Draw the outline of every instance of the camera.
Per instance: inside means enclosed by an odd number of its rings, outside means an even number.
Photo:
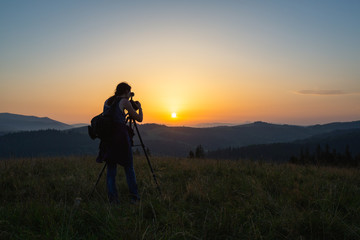
[[[139,102],[138,101],[134,101],[132,98],[135,94],[133,93],[135,92],[132,92],[130,93],[131,99],[130,102],[134,110],[136,111],[140,108],[138,108],[138,104]]]

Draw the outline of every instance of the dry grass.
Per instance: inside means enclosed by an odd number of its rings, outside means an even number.
[[[153,158],[151,160],[163,194],[159,196],[146,161],[143,157],[135,158],[135,168],[142,200],[138,206],[128,204],[127,187],[123,171],[119,167],[118,176],[118,188],[121,195],[121,204],[117,206],[108,205],[106,198],[105,175],[101,180],[93,197],[87,198],[92,189],[102,165],[96,163],[93,157],[61,158],[12,159],[0,161],[0,202],[0,239],[7,239],[353,239],[360,238],[360,229],[357,223],[360,222],[360,175],[358,169],[319,168],[311,166],[299,166],[288,164],[275,164],[246,161],[225,161],[201,159]],[[79,196],[84,200],[79,204],[76,200]]]

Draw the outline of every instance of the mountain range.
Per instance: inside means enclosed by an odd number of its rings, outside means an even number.
[[[343,122],[309,126],[302,126],[273,124],[264,122],[257,122],[234,126],[224,126],[204,128],[182,127],[169,127],[164,125],[152,124],[137,124],[139,132],[147,148],[149,148],[153,155],[162,155],[183,157],[188,155],[190,150],[194,150],[198,145],[202,145],[206,152],[211,153],[217,150],[232,148],[244,148],[257,146],[254,151],[260,153],[270,152],[275,152],[277,144],[288,144],[303,145],[308,143],[313,145],[319,142],[331,141],[335,142],[339,139],[346,144],[346,134],[341,136],[340,131],[353,132],[360,128],[360,121],[353,122]],[[38,156],[82,154],[96,154],[99,141],[90,139],[87,133],[87,127],[83,127],[71,128],[71,125],[67,125],[47,118],[35,118],[32,120],[45,120],[46,124],[42,125],[38,122],[30,126],[34,126],[41,127],[42,130],[25,129],[29,131],[14,131],[14,129],[22,129],[26,125],[18,126],[14,122],[10,124],[8,119],[8,125],[3,125],[2,118],[0,118],[0,129],[4,132],[13,132],[0,136],[0,157],[21,156]],[[291,146],[287,149],[285,145],[280,148],[285,153],[289,149],[294,149]],[[139,141],[138,136],[134,136],[134,141],[135,145],[139,145]],[[50,129],[48,122],[54,123],[57,128]],[[3,126],[12,126],[11,130]],[[352,138],[348,137],[353,142],[357,142]],[[264,148],[259,148],[260,144]],[[298,154],[298,148],[294,148],[296,150]],[[30,120],[27,116],[25,119]]]
[[[316,151],[327,151],[331,153],[344,154],[348,151],[353,157],[360,156],[360,128],[353,129],[349,129],[337,130],[316,135],[303,139],[288,142],[264,144],[257,144],[240,147],[231,147],[208,151],[206,156],[210,158],[231,159],[254,159],[275,162],[286,162],[292,157],[298,157],[301,153],[306,153],[314,155]]]
[[[2,135],[9,132],[28,131],[47,129],[54,129],[61,130],[70,129],[70,128],[83,126],[83,124],[77,125],[79,124],[71,125],[67,124],[45,117],[28,116],[16,114],[8,113],[0,113],[0,134]]]

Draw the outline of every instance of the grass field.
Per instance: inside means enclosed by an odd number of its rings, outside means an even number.
[[[59,158],[13,159],[0,161],[0,239],[360,239],[360,169],[342,169],[284,164],[275,164],[245,161],[226,161],[199,159],[151,158],[163,195],[159,196],[145,158],[139,157],[135,158],[135,168],[142,200],[138,205],[131,205],[128,200],[128,191],[123,170],[119,167],[117,179],[121,205],[110,205],[106,198],[105,174],[101,179],[93,196],[88,198],[103,165],[95,163],[94,157]],[[81,203],[75,200],[80,197]]]

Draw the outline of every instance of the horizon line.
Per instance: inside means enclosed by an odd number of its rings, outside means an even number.
[[[339,121],[332,121],[320,123],[302,124],[296,124],[280,122],[275,122],[259,120],[252,121],[230,122],[208,122],[189,124],[169,124],[157,122],[153,122],[137,123],[141,125],[150,124],[163,125],[169,127],[181,127],[202,128],[221,127],[232,126],[236,126],[257,123],[264,123],[278,125],[285,125],[302,126],[307,127],[305,126],[323,125],[337,123],[351,122],[355,122],[360,121],[360,119],[355,119],[357,120]],[[60,121],[46,116],[42,116],[30,115],[21,114],[6,112],[0,112],[0,114],[6,114],[22,116],[28,117],[45,118],[68,125],[72,126],[75,125],[89,125],[89,123],[80,122],[76,122],[72,123]]]

